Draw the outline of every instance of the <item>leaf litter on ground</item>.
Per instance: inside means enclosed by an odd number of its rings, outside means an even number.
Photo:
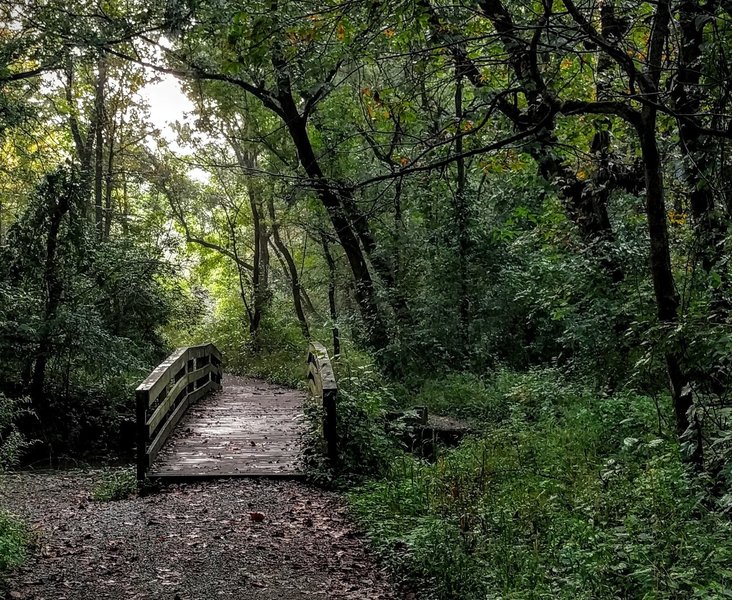
[[[94,486],[94,475],[68,472],[49,474],[9,474],[0,485],[0,506],[26,519],[36,534],[36,546],[27,563],[7,579],[5,595],[14,600],[131,600],[151,598],[189,600],[227,599],[282,600],[313,598],[388,600],[398,597],[351,522],[339,496],[292,480],[225,480],[167,486],[160,493],[108,503],[89,502],[89,490]]]

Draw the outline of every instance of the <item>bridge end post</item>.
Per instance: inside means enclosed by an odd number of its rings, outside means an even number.
[[[337,470],[338,464],[338,448],[337,417],[336,407],[337,403],[337,389],[333,388],[323,389],[323,395],[322,399],[324,412],[323,417],[323,426],[324,436],[326,441],[328,458],[333,468]]]
[[[142,482],[145,478],[148,466],[147,443],[148,436],[146,416],[149,399],[149,391],[137,388],[136,393],[136,433],[137,455],[137,480]]]
[[[337,407],[338,389],[330,358],[327,349],[321,344],[312,340],[309,346],[309,352],[308,361],[309,365],[308,374],[309,383],[312,395],[320,399],[323,407],[323,437],[326,444],[326,450],[329,461],[333,469],[337,470],[339,466],[338,452],[339,444],[337,426]]]

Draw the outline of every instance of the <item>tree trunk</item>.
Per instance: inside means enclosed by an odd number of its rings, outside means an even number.
[[[647,103],[642,109],[637,127],[643,161],[646,187],[646,209],[650,242],[650,265],[659,321],[666,326],[667,331],[671,334],[666,341],[665,356],[674,412],[677,436],[683,439],[692,424],[689,414],[693,399],[688,377],[684,370],[682,362],[682,343],[673,333],[674,326],[678,321],[679,298],[675,288],[669,245],[662,164],[657,141],[657,110],[652,103]],[[642,90],[652,101],[658,94],[663,63],[663,57],[669,35],[671,18],[671,0],[659,0],[654,15],[648,44],[646,78]],[[703,459],[699,425],[695,420],[693,424],[697,432],[692,443],[696,444],[688,459],[699,469],[702,465]]]
[[[469,337],[470,303],[468,291],[469,232],[468,230],[469,218],[466,194],[467,181],[465,163],[465,159],[461,157],[456,160],[456,189],[453,200],[458,248],[458,286],[459,340],[458,347],[467,350],[470,344]],[[456,64],[455,107],[455,113],[457,125],[456,154],[460,156],[463,152],[462,126],[463,122],[463,77],[460,67]]]
[[[302,286],[300,286],[300,295],[305,309],[313,316],[317,318],[320,314],[318,310],[315,306],[310,297],[306,289]]]
[[[385,322],[380,312],[373,282],[364,253],[344,209],[340,194],[349,194],[344,190],[336,190],[326,178],[317,160],[308,135],[306,121],[300,114],[289,89],[281,83],[278,98],[285,123],[298,154],[299,161],[329,216],[336,234],[346,255],[353,276],[356,299],[366,328],[368,345],[375,351],[383,350],[388,344],[388,336]]]
[[[239,165],[242,169],[247,179],[247,191],[250,209],[252,216],[254,239],[254,251],[252,277],[252,306],[248,311],[250,316],[249,331],[252,339],[256,340],[261,324],[262,319],[269,305],[271,297],[269,287],[269,252],[268,243],[269,233],[261,215],[262,205],[259,188],[256,181],[250,174],[257,166],[256,154],[236,143],[233,137],[229,136],[227,138],[234,151]],[[236,238],[235,224],[230,223],[232,238]]]
[[[91,121],[87,130],[83,134],[77,113],[77,107],[74,95],[74,86],[75,82],[73,61],[68,56],[66,67],[66,76],[65,95],[69,111],[68,120],[80,166],[80,193],[86,200],[91,190],[92,182],[92,163],[95,132],[98,124],[96,118]],[[87,203],[84,203],[84,217],[88,217]]]
[[[54,174],[47,177],[47,187],[44,191],[48,205],[49,224],[47,233],[44,272],[45,295],[44,318],[39,329],[39,341],[35,356],[34,366],[31,380],[30,395],[35,406],[40,407],[44,406],[44,390],[48,360],[51,354],[52,344],[53,322],[57,315],[63,293],[63,283],[59,275],[57,261],[59,234],[62,222],[71,207],[70,189],[64,180],[64,174]]]
[[[650,243],[650,266],[659,321],[670,331],[678,320],[679,297],[676,291],[671,263],[663,182],[662,165],[656,138],[656,109],[646,107],[638,127],[638,132],[644,164],[646,187],[646,210]],[[683,369],[681,347],[679,340],[668,340],[665,355],[677,435],[681,438],[690,427],[689,411],[693,401],[688,379]],[[691,458],[692,462],[698,465],[702,462],[701,446],[698,442]]]
[[[622,267],[608,249],[614,245],[615,239],[607,208],[609,179],[602,185],[594,185],[591,180],[580,179],[577,174],[555,150],[559,145],[555,132],[555,118],[546,118],[551,112],[552,94],[538,69],[531,68],[536,62],[537,47],[523,39],[521,28],[516,26],[511,15],[500,0],[477,0],[480,10],[496,29],[508,56],[509,63],[521,87],[528,106],[525,111],[521,111],[515,106],[504,102],[499,104],[499,109],[513,122],[517,129],[525,131],[539,124],[543,125],[542,131],[536,135],[536,143],[529,146],[528,151],[537,164],[541,176],[547,181],[556,183],[568,217],[575,225],[584,243],[597,257],[599,263],[614,282],[620,281],[625,277]],[[461,48],[456,47],[457,57],[471,83],[478,88],[487,85],[480,77],[480,73]]]
[[[329,243],[327,238],[324,234],[320,237],[323,250],[323,254],[328,267],[329,279],[328,291],[329,309],[332,326],[333,350],[334,357],[340,356],[340,334],[338,324],[338,313],[336,301],[336,267],[335,262],[329,248]]]
[[[104,214],[104,239],[109,239],[111,231],[113,210],[112,205],[112,199],[114,180],[113,173],[115,153],[115,149],[114,145],[115,139],[116,127],[113,123],[108,136],[107,161],[105,173],[105,191]]]
[[[262,224],[255,194],[252,189],[248,189],[248,192],[253,222],[254,238],[254,248],[252,280],[253,296],[253,302],[252,313],[249,326],[250,337],[255,340],[258,334],[263,312],[262,267]]]
[[[95,159],[94,192],[95,214],[95,223],[98,237],[102,240],[104,233],[103,186],[104,158],[105,100],[106,75],[107,71],[105,57],[101,56],[97,63],[97,76],[95,90]]]
[[[122,234],[125,239],[129,236],[129,206],[128,187],[126,174],[123,173],[122,192],[122,208],[121,212],[122,226]]]
[[[310,333],[308,323],[303,309],[300,290],[301,286],[297,267],[288,248],[281,239],[279,227],[276,217],[273,198],[268,196],[267,201],[271,227],[274,244],[286,263],[290,278],[293,303],[296,314],[303,334],[306,339],[310,340]]]
[[[676,112],[685,116],[679,123],[680,150],[686,158],[683,162],[685,182],[689,190],[689,207],[699,243],[699,255],[702,268],[707,275],[712,272],[723,256],[726,225],[715,211],[714,188],[710,180],[713,176],[714,153],[718,146],[713,139],[701,133],[702,122],[698,116],[701,109],[702,93],[700,86],[702,68],[701,64],[704,40],[704,18],[708,11],[695,0],[683,0],[679,6],[679,28],[681,35],[679,54],[679,65],[671,94]],[[718,269],[724,283],[714,296],[714,314],[723,320],[731,308],[724,298],[724,291],[729,288],[725,269]]]

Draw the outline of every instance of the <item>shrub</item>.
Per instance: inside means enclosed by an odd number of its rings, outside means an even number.
[[[130,469],[112,471],[105,473],[101,480],[96,483],[91,493],[91,498],[96,501],[103,502],[122,500],[126,499],[137,492],[137,481],[134,471]]]
[[[332,482],[333,476],[338,475],[343,482],[369,475],[373,476],[384,472],[396,453],[396,444],[385,432],[384,424],[385,410],[394,404],[392,389],[375,366],[364,362],[362,355],[356,354],[353,360],[344,358],[334,364],[339,388],[337,410],[337,433],[339,441],[339,474],[333,473],[324,458],[325,452],[322,430],[322,408],[317,401],[306,403],[306,414],[308,429],[305,452],[306,462],[312,477],[319,482]]]
[[[711,510],[699,482],[685,471],[673,435],[659,436],[654,401],[628,392],[605,398],[577,385],[570,385],[550,371],[521,374],[500,373],[490,382],[481,382],[473,395],[480,400],[469,406],[505,406],[509,415],[477,436],[465,440],[456,450],[443,452],[433,465],[405,456],[394,464],[386,477],[363,484],[349,495],[351,506],[376,547],[411,585],[421,584],[424,598],[444,599],[529,598],[603,599],[628,598],[728,598],[732,584],[732,523]]]
[[[15,400],[0,393],[0,479],[4,471],[16,466],[22,451],[28,444],[17,429],[16,421],[22,413],[26,412],[25,405],[27,400]],[[6,572],[20,565],[25,557],[26,548],[29,542],[28,532],[24,523],[4,510],[0,510],[0,581]]]
[[[0,580],[4,574],[20,565],[24,561],[27,547],[29,544],[29,533],[26,527],[22,522],[12,515],[4,511],[0,511]]]
[[[30,445],[21,434],[16,424],[17,419],[23,414],[28,413],[26,406],[28,403],[27,399],[14,399],[6,396],[0,392],[0,472],[16,467],[20,458],[22,451]]]
[[[100,241],[92,225],[85,216],[85,199],[79,183],[79,174],[70,168],[62,168],[47,176],[7,234],[6,243],[0,246],[0,353],[5,358],[0,365],[0,390],[24,390],[32,397],[35,419],[23,423],[33,428],[25,432],[44,440],[46,453],[122,451],[116,444],[125,419],[133,416],[131,386],[166,352],[156,328],[167,320],[176,295],[161,283],[164,275],[174,280],[159,247],[129,238]],[[48,240],[56,252],[47,253]],[[88,440],[95,440],[95,447],[89,448]]]

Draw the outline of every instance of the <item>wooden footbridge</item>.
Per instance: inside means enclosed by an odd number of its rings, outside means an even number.
[[[178,349],[154,370],[136,390],[137,418],[137,479],[186,479],[224,477],[302,477],[301,450],[305,427],[303,414],[304,404],[309,399],[321,403],[323,408],[322,432],[325,448],[331,461],[337,463],[336,407],[337,391],[331,363],[325,347],[311,342],[308,355],[308,380],[310,393],[281,387],[259,380],[223,374],[222,356],[213,344]]]

